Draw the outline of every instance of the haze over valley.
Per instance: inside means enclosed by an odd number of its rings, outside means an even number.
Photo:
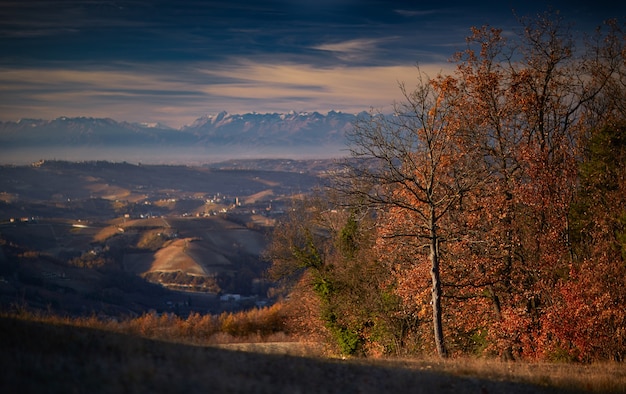
[[[266,261],[262,257],[268,235],[278,218],[290,205],[291,197],[310,191],[321,182],[320,174],[333,163],[325,160],[299,161],[283,159],[269,160],[236,160],[202,166],[132,164],[103,161],[72,162],[44,160],[25,166],[7,165],[0,167],[0,303],[4,309],[16,306],[81,315],[94,313],[112,316],[144,313],[151,310],[185,315],[193,311],[210,313],[262,306],[271,302],[270,284],[265,278]]]

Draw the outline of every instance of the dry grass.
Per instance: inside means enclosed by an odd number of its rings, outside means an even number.
[[[202,315],[195,312],[184,318],[171,314],[148,313],[137,317],[116,320],[109,318],[102,319],[94,315],[86,317],[76,317],[62,316],[34,311],[19,307],[13,312],[0,312],[0,317],[36,322],[56,326],[63,325],[84,328],[88,328],[143,337],[151,339],[198,345],[212,345],[241,343],[296,342],[293,338],[285,333],[285,313],[283,304],[278,303],[268,307],[237,312],[224,312],[219,315]]]
[[[298,357],[282,354],[264,354],[151,340],[137,336],[63,324],[54,324],[2,317],[0,323],[0,392],[45,393],[166,393],[183,392],[188,394],[213,392],[246,393],[414,393],[546,393],[567,391],[521,383],[457,376],[434,370],[428,371],[391,363],[374,363],[361,360],[343,360],[313,357]]]
[[[92,317],[84,318],[66,318],[25,313],[0,316],[0,392],[10,384],[24,386],[22,392],[86,392],[144,392],[178,392],[180,387],[190,392],[350,392],[373,393],[382,392],[495,393],[626,393],[626,365],[614,363],[585,365],[509,362],[470,358],[442,360],[436,358],[342,359],[330,356],[321,344],[296,342],[292,337],[280,331],[280,306],[260,310],[215,316],[193,315],[186,319],[151,314],[119,322]]]
[[[609,393],[626,393],[626,365],[618,363],[600,363],[592,364],[509,362],[466,357],[461,357],[443,361],[439,359],[424,359],[384,360],[387,362],[421,370],[434,370],[441,371],[458,376],[472,376],[497,381],[507,381],[528,383],[546,387],[556,387],[574,392]]]

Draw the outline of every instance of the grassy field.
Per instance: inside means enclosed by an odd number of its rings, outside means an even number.
[[[383,360],[343,359],[323,357],[306,346],[294,344],[266,344],[202,346],[155,340],[104,330],[4,316],[0,318],[0,392],[41,393],[210,393],[237,392],[276,393],[529,393],[626,392],[626,370],[624,365],[612,364],[593,366],[550,364],[499,363],[480,360],[466,360],[389,359]]]

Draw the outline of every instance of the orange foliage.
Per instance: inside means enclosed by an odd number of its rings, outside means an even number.
[[[457,55],[458,68],[454,77],[438,77],[431,82],[438,93],[436,104],[446,103],[456,108],[443,114],[435,105],[427,113],[434,121],[429,125],[446,125],[441,128],[423,129],[421,140],[432,150],[417,153],[410,163],[417,169],[414,176],[405,179],[423,183],[424,187],[407,188],[404,181],[394,192],[400,206],[391,207],[382,216],[377,252],[397,276],[399,295],[418,316],[426,318],[423,307],[428,301],[428,242],[429,237],[428,208],[436,201],[444,201],[458,177],[467,182],[469,174],[478,175],[478,180],[462,194],[455,194],[445,212],[437,211],[438,252],[440,256],[445,328],[450,347],[463,352],[477,350],[506,357],[537,359],[566,358],[582,360],[623,359],[625,350],[626,267],[615,240],[616,234],[624,234],[626,218],[626,189],[623,172],[617,177],[623,181],[617,190],[594,197],[604,202],[601,208],[585,207],[584,217],[590,219],[581,230],[590,244],[576,252],[572,245],[571,209],[580,188],[581,137],[597,124],[588,123],[595,117],[584,104],[595,98],[618,67],[625,67],[607,56],[602,63],[601,53],[619,56],[625,46],[623,41],[606,39],[608,48],[588,48],[588,53],[576,59],[569,38],[561,33],[558,21],[539,18],[527,25],[517,48],[524,55],[520,61],[512,61],[507,43],[500,30],[485,27],[473,29],[467,50]],[[625,155],[615,159],[626,168]],[[615,95],[626,96],[622,89]]]

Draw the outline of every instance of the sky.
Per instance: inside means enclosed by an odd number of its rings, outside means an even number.
[[[557,10],[574,31],[590,33],[605,19],[626,17],[626,5],[607,1],[476,1],[314,0],[238,0],[222,1],[200,0],[139,0],[117,1],[83,0],[2,0],[0,4],[0,121],[15,121],[25,118],[53,119],[62,116],[108,117],[119,121],[142,122],[160,122],[178,129],[202,116],[226,111],[230,113],[309,111],[327,112],[331,110],[354,113],[373,108],[382,110],[401,98],[398,83],[412,84],[416,79],[416,64],[430,76],[453,67],[448,61],[455,52],[463,49],[472,26],[491,25],[511,34],[520,28],[517,17],[532,17],[548,10]]]

